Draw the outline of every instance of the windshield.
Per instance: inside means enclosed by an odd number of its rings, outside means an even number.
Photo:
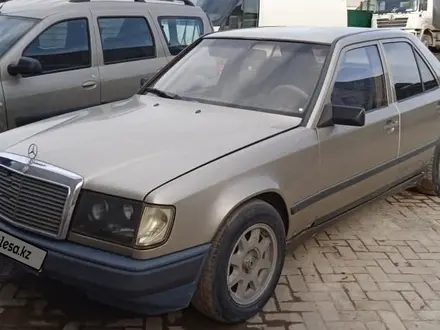
[[[25,34],[39,21],[33,19],[21,17],[12,16],[0,15],[0,58],[8,50]]]
[[[329,50],[329,45],[294,42],[243,40],[245,39],[210,39],[203,40],[194,48],[159,78],[150,88],[166,93],[168,97],[172,96],[185,100],[245,109],[273,112],[293,115],[301,117],[313,93],[316,86]]]
[[[377,1],[376,10],[376,12],[380,13],[403,12],[408,12],[417,11],[418,9],[419,4],[419,0],[379,0],[381,1]]]
[[[224,19],[242,0],[195,0],[194,3],[201,8],[207,13],[211,20],[214,26],[219,26]]]

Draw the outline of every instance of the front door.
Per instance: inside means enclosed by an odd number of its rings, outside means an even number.
[[[389,103],[388,83],[385,77],[379,49],[377,43],[367,43],[346,48],[342,52],[329,99],[330,104],[365,108],[366,114],[366,124],[362,127],[351,127],[339,125],[317,128],[318,137],[320,145],[320,177],[322,189],[316,198],[311,210],[315,216],[315,225],[327,221],[331,217],[352,207],[371,197],[381,189],[397,180],[397,172],[394,162],[398,155],[400,126],[398,109]]]
[[[92,12],[94,23],[96,27],[99,50],[98,55],[100,63],[99,68],[102,82],[101,93],[101,101],[105,103],[123,99],[133,96],[139,89],[143,78],[149,79],[161,68],[168,63],[161,38],[163,38],[153,26],[148,10],[141,13],[136,10],[124,10],[124,15],[116,16],[113,10]]]
[[[2,63],[1,74],[6,103],[8,119],[8,128],[13,128],[60,114],[95,105],[100,104],[100,90],[99,73],[95,63],[91,45],[96,43],[90,29],[90,18],[88,13],[74,18],[61,14],[56,16],[47,18],[44,25],[39,25],[27,35],[2,59]],[[11,76],[7,70],[8,64],[17,62],[21,56],[31,57],[40,61],[43,69],[41,74],[26,76]]]

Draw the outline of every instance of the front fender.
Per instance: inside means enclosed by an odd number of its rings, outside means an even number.
[[[278,183],[270,177],[266,176],[250,176],[235,182],[231,185],[224,188],[219,194],[210,208],[210,217],[218,229],[231,213],[244,203],[259,195],[266,193],[275,193],[281,196],[282,199],[285,200]],[[211,240],[217,231],[217,230],[212,233]]]
[[[238,176],[225,178],[216,178],[216,183],[209,182],[208,176],[212,178],[213,172],[207,170],[206,177],[200,173],[196,176],[184,176],[172,184],[160,188],[160,192],[156,191],[149,195],[145,202],[156,204],[170,204],[176,207],[176,216],[171,234],[167,243],[156,249],[144,253],[143,256],[153,257],[162,254],[166,254],[186,249],[195,246],[211,242],[225,220],[239,205],[252,198],[263,193],[273,192],[283,197],[278,182],[271,177],[262,175],[256,171],[242,177]],[[196,181],[198,188],[205,183],[207,185],[195,192],[191,190]]]

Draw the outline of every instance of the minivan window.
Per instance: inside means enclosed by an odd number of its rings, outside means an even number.
[[[260,5],[259,0],[243,0],[232,10],[231,14],[227,17],[225,22],[222,25],[220,29],[222,30],[226,30],[242,28],[258,27],[260,9]]]
[[[24,35],[38,22],[38,20],[29,18],[14,16],[0,15],[0,58],[7,51]]]
[[[225,15],[229,12],[228,9],[232,10],[234,5],[234,1],[226,0],[193,0],[194,4],[202,8],[204,12],[206,12],[214,25],[219,25],[222,20],[224,19]]]
[[[98,23],[101,37],[101,41],[103,52],[104,64],[112,64],[129,61],[146,59],[155,57],[155,49],[153,37],[149,25],[144,17],[103,17],[98,19]]]
[[[214,26],[218,26],[223,25],[221,29],[228,29],[240,27],[254,27],[258,26],[260,10],[260,0],[243,0],[239,1],[237,0],[233,1],[229,0],[194,0],[195,5],[201,7],[208,15]]]
[[[317,86],[329,49],[329,45],[310,43],[236,39],[217,39],[212,38],[202,40],[175,64],[162,74],[160,78],[149,87],[183,99],[244,109],[279,113],[302,117],[307,106]]]
[[[50,73],[85,68],[91,66],[91,58],[89,34],[88,20],[83,18],[61,21],[49,27],[30,43],[23,53],[23,56],[30,57],[39,60],[43,69],[43,73]]]
[[[201,19],[194,17],[159,17],[158,21],[162,29],[164,35],[168,43],[168,47],[171,55],[176,55],[186,47],[199,38],[203,33],[203,23]]]

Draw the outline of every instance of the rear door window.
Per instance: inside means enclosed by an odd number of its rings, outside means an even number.
[[[155,43],[148,23],[144,17],[101,17],[98,20],[104,59],[104,64],[112,64],[130,61],[141,60],[156,57]]]
[[[406,99],[423,93],[424,88],[421,79],[418,67],[412,46],[406,42],[390,42],[384,44],[385,54],[390,71],[392,82],[396,93],[397,101],[402,101]]]

